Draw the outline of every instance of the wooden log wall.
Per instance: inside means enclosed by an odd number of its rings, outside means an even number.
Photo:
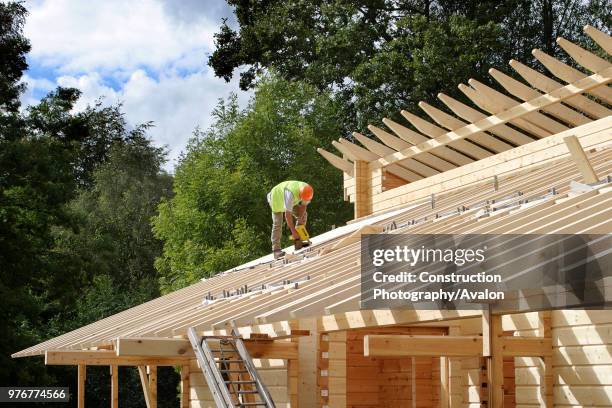
[[[574,310],[563,311],[553,311],[551,317],[553,348],[553,394],[554,406],[567,408],[612,406],[612,310],[594,310],[590,311]]]

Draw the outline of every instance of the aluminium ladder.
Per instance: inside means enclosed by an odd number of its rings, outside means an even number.
[[[269,392],[260,378],[243,341],[236,330],[232,330],[231,336],[200,336],[192,326],[188,330],[188,336],[198,361],[215,402],[218,408],[241,407],[257,407],[276,408]]]

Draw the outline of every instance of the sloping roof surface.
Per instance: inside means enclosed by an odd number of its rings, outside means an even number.
[[[47,349],[80,349],[102,344],[108,344],[118,337],[183,336],[189,326],[195,326],[201,330],[222,329],[230,319],[235,319],[243,325],[359,309],[360,272],[359,267],[360,244],[357,242],[324,255],[317,254],[324,248],[328,248],[338,241],[339,237],[314,246],[307,256],[288,263],[272,262],[221,274],[19,352],[14,357],[43,354]],[[438,195],[433,210],[430,202],[414,203],[408,210],[395,212],[387,218],[377,217],[375,223],[392,229],[391,233],[593,233],[612,230],[612,186],[604,183],[587,192],[571,192],[570,183],[582,179],[570,157],[521,173],[499,179],[497,192],[490,182]],[[602,178],[612,173],[612,147],[588,153],[596,173]],[[232,291],[246,286],[246,293],[222,298],[223,291]],[[217,299],[207,304],[204,298],[209,294]]]

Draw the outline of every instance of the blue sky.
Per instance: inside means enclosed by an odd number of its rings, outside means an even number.
[[[213,36],[224,17],[233,21],[232,11],[223,0],[28,0],[25,4],[29,11],[25,32],[32,45],[32,50],[28,57],[29,68],[22,79],[29,86],[22,98],[24,105],[33,104],[57,86],[72,86],[80,89],[84,94],[75,109],[79,111],[102,96],[106,104],[122,102],[127,119],[132,125],[153,120],[155,127],[149,132],[156,145],[167,145],[170,152],[167,169],[171,170],[195,127],[207,128],[211,123],[210,113],[220,98],[226,98],[232,92],[238,93],[241,105],[245,105],[251,94],[239,91],[237,79],[229,83],[216,77],[206,63],[206,56],[214,50]]]

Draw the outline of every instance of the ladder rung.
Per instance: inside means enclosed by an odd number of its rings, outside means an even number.
[[[240,359],[221,359],[219,360],[215,360],[215,362],[220,363],[244,363],[244,360]]]
[[[266,406],[268,405],[264,402],[242,402],[244,403],[239,403],[235,405],[236,407],[247,406]]]
[[[238,394],[256,394],[259,392],[256,390],[239,390],[235,392]]]
[[[255,384],[255,381],[252,381],[241,380],[237,381],[223,381],[227,384]]]

